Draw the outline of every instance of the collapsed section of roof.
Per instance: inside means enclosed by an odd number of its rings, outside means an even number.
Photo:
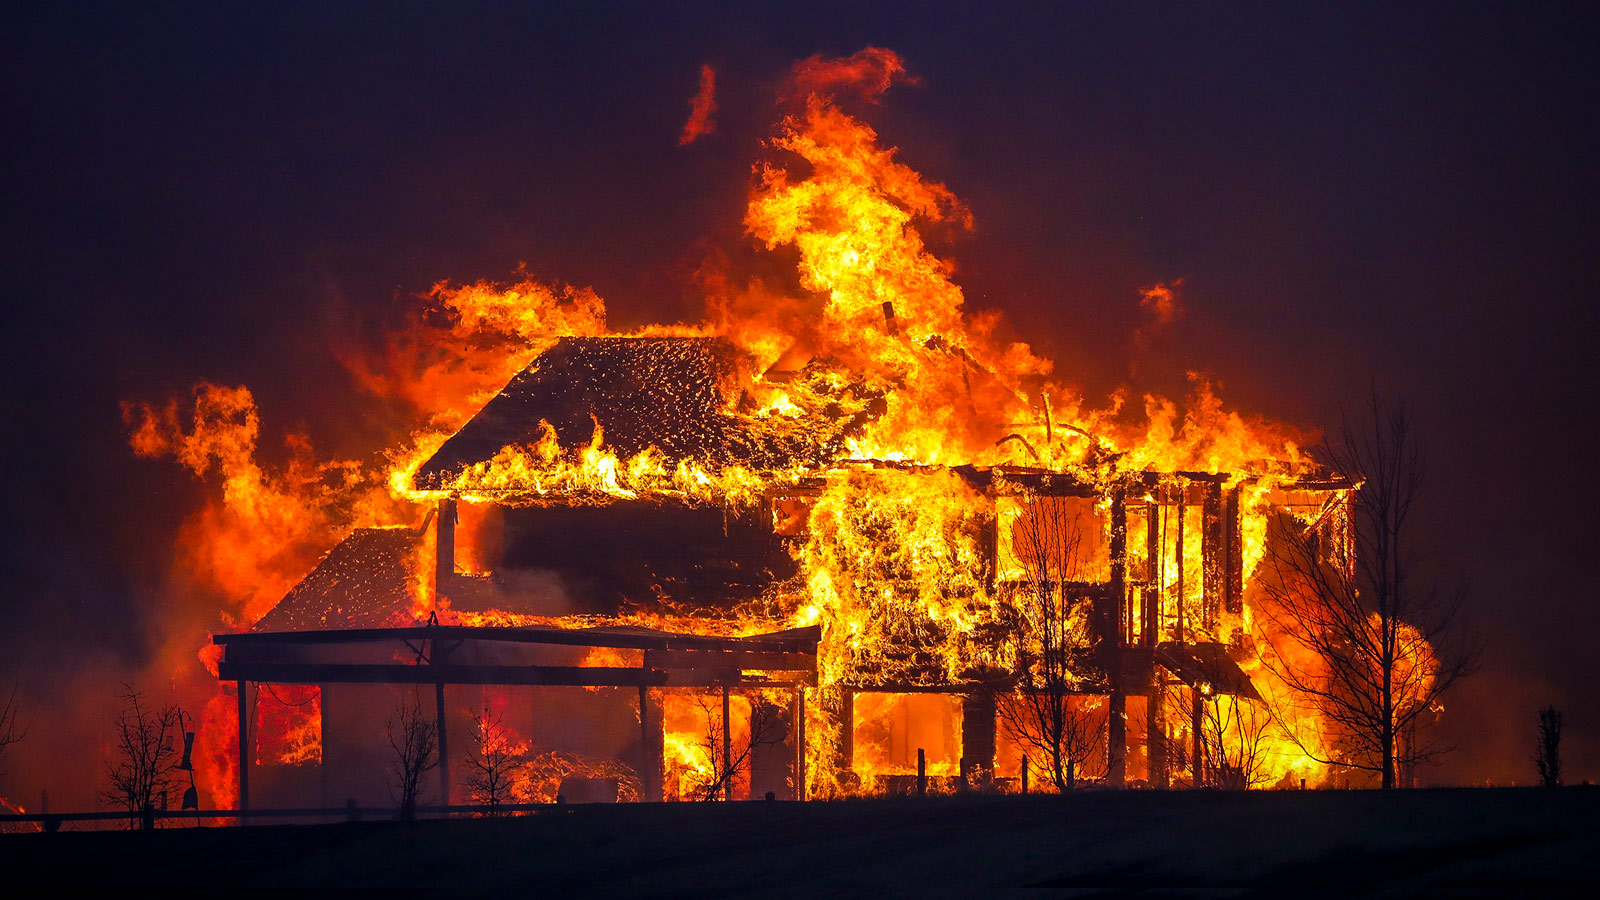
[[[1227,645],[1211,642],[1195,642],[1183,643],[1170,641],[1158,644],[1154,652],[1155,660],[1186,684],[1207,693],[1238,696],[1257,701],[1262,699],[1248,676],[1230,656]]]
[[[252,627],[253,632],[271,632],[380,627],[408,624],[412,621],[411,571],[422,537],[410,528],[357,528],[334,548],[287,595]]]
[[[758,471],[821,463],[837,453],[827,429],[780,417],[760,417],[737,410],[742,393],[741,378],[748,377],[741,351],[721,338],[644,337],[567,337],[534,360],[417,471],[413,481],[419,489],[442,489],[469,467],[489,462],[505,447],[534,447],[548,422],[563,449],[587,446],[598,422],[605,447],[623,460],[654,447],[670,466],[687,459],[712,468],[736,466]]]

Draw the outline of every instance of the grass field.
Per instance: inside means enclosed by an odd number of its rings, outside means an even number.
[[[437,894],[555,897],[904,897],[1166,895],[1371,896],[1553,894],[1589,895],[1600,886],[1600,788],[1338,792],[1090,792],[1071,796],[957,797],[836,802],[571,806],[523,818],[378,823],[0,835],[0,860],[13,885],[217,892],[219,896],[257,888],[369,889]]]

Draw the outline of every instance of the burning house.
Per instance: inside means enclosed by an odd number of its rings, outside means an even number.
[[[436,286],[418,317],[357,380],[375,395],[408,397],[424,421],[380,474],[351,463],[292,471],[278,483],[252,456],[258,425],[248,391],[208,386],[186,432],[173,405],[130,412],[138,452],[175,455],[202,475],[215,459],[230,491],[189,545],[212,573],[246,567],[247,600],[206,656],[225,693],[207,709],[214,791],[250,802],[382,801],[388,721],[400,696],[426,709],[440,747],[439,797],[470,802],[461,765],[494,722],[526,762],[517,798],[824,797],[965,786],[1012,790],[1049,781],[1161,786],[1318,781],[1324,766],[1281,731],[1288,691],[1263,661],[1270,620],[1261,615],[1273,541],[1310,530],[1333,552],[1346,544],[1353,483],[1310,462],[1290,430],[1228,412],[1200,378],[1184,407],[1153,394],[1092,405],[1025,344],[999,338],[996,316],[968,315],[950,263],[928,250],[922,228],[964,229],[971,216],[944,185],[922,179],[823,89],[857,77],[881,92],[903,68],[886,50],[853,57],[783,118],[744,216],[747,235],[796,269],[790,283],[705,272],[706,322],[613,333],[594,294],[536,284]],[[319,559],[249,557],[256,542],[322,542]],[[320,472],[372,502],[334,504]],[[1171,317],[1171,291],[1145,292],[1160,321]]]
[[[564,723],[607,721],[612,746],[567,748],[581,756],[598,752],[639,800],[694,795],[713,777],[724,797],[905,790],[918,772],[945,786],[1020,782],[1030,743],[1024,716],[1004,714],[1042,655],[1067,648],[1079,663],[1069,690],[1078,706],[1097,711],[1096,747],[1077,762],[1111,785],[1192,783],[1203,752],[1201,714],[1215,696],[1260,703],[1248,633],[1253,571],[1275,509],[1327,524],[1341,517],[1351,484],[1310,474],[1128,470],[1088,432],[1041,418],[996,440],[1032,456],[1060,441],[1087,445],[1077,466],[950,462],[936,465],[852,456],[850,443],[885,407],[825,405],[816,417],[759,415],[750,398],[813,375],[754,370],[735,344],[705,337],[598,337],[558,339],[410,474],[412,491],[433,503],[422,526],[356,529],[247,633],[222,635],[219,677],[236,684],[241,723],[263,722],[263,712],[318,717],[317,779],[347,786],[371,761],[340,747],[383,734],[369,685],[430,687],[441,755],[440,793],[465,800],[450,778],[450,748],[463,749],[471,692],[521,693],[525,733],[552,707]],[[1064,631],[1040,636],[1039,592],[1054,596]],[[248,800],[252,734],[241,731],[241,795]],[[566,793],[586,790],[581,778],[567,778]]]

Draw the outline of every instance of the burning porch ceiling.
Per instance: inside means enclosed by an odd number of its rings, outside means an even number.
[[[823,463],[837,453],[835,429],[737,412],[746,368],[740,350],[721,338],[651,337],[566,337],[535,359],[415,472],[414,486],[426,490],[441,489],[470,467],[489,463],[503,448],[536,446],[548,422],[563,449],[589,445],[598,422],[606,449],[625,459],[654,448],[670,466],[686,459],[715,468],[735,466],[757,471]]]

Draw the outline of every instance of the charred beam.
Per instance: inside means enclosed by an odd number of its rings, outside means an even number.
[[[650,650],[644,652],[644,667],[649,668],[677,669],[763,670],[768,671],[794,672],[798,671],[809,672],[816,669],[816,656],[807,654],[733,650]]]

